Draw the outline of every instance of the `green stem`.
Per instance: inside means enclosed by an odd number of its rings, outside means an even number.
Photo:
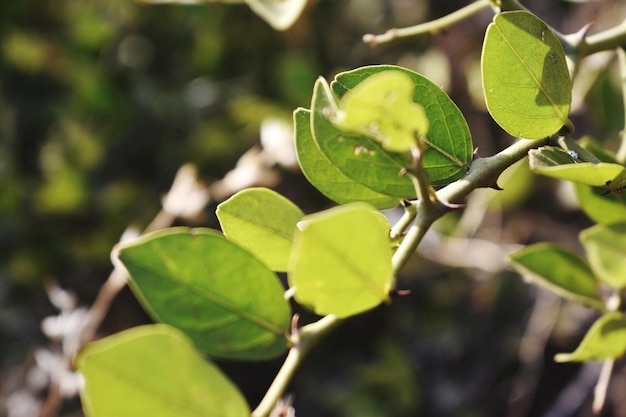
[[[577,46],[580,59],[589,55],[602,51],[612,50],[622,45],[626,45],[626,19],[622,23],[616,26],[587,37],[581,38]]]
[[[395,223],[391,229],[390,234],[391,241],[392,240],[398,239],[416,217],[417,213],[416,205],[412,203],[407,202],[404,213],[400,219]]]
[[[624,119],[626,125],[626,122],[626,51],[621,47],[617,48],[617,52],[619,63],[619,67],[620,75],[622,86],[622,93],[624,112]],[[626,126],[625,125],[622,131],[622,135],[621,144],[617,152],[616,157],[617,161],[622,165],[626,165]]]
[[[313,323],[303,326],[299,331],[295,345],[290,350],[284,362],[262,400],[255,410],[251,413],[251,417],[267,417],[271,412],[285,391],[293,376],[300,365],[303,359],[316,343],[329,332],[341,323],[342,319],[332,315],[328,315]]]
[[[395,40],[399,38],[404,38],[429,34],[435,34],[446,28],[467,18],[479,12],[492,6],[492,2],[488,0],[478,0],[462,8],[443,17],[427,22],[418,25],[405,28],[397,28],[391,29],[381,35],[367,34],[363,36],[363,41],[371,46],[375,46]]]

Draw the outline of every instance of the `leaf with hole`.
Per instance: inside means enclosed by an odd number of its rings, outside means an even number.
[[[295,288],[295,298],[297,302],[321,315],[333,314],[339,317],[348,317],[370,309],[388,300],[393,276],[391,260],[392,255],[389,239],[389,227],[385,218],[368,205],[356,203],[337,207],[305,217],[299,224],[299,231],[296,236],[288,279],[291,288]]]
[[[621,289],[626,286],[626,223],[618,223],[616,224],[602,224],[583,230],[580,235],[580,239],[586,251],[591,267],[595,274],[601,281],[614,288]]]
[[[489,112],[496,122],[512,136],[534,139],[546,137],[556,133],[565,125],[572,131],[572,125],[568,118],[571,104],[571,82],[563,48],[558,38],[545,23],[531,13],[524,11],[513,11],[497,14],[487,30],[483,46],[481,62],[482,66],[482,80],[486,103]]]
[[[469,129],[461,111],[442,89],[423,76],[413,71],[401,67],[389,65],[376,65],[363,67],[338,74],[330,85],[332,90],[341,101],[347,92],[354,89],[371,77],[386,72],[399,72],[408,75],[413,83],[412,94],[412,100],[424,109],[429,125],[426,137],[426,148],[424,152],[422,162],[431,184],[436,185],[445,185],[464,176],[469,168],[473,155],[473,146]]]
[[[287,199],[274,191],[264,188],[250,188],[237,193],[224,202],[218,205],[216,214],[225,236],[230,240],[248,250],[274,271],[287,271],[293,238],[297,222],[305,215],[297,206]]]
[[[342,204],[353,202],[366,202],[380,210],[396,207],[401,199],[379,193],[348,177],[321,152],[311,133],[311,115],[309,110],[300,108],[294,112],[295,137],[295,143],[298,160],[302,170],[308,181],[324,195],[337,203]]]
[[[617,359],[623,356],[626,351],[626,319],[623,313],[619,312],[614,312],[603,315],[592,326],[574,352],[570,353],[563,353],[555,355],[555,362],[581,362],[595,360]]]
[[[84,413],[88,417],[150,416],[155,417],[202,417],[209,416],[232,417],[245,417],[251,414],[245,399],[235,386],[211,363],[206,361],[186,336],[175,328],[160,323],[132,328],[89,344],[80,351],[75,360],[75,364],[86,380],[80,391]]]
[[[191,229],[179,227],[150,233],[136,240],[118,245],[114,250],[114,260],[119,259],[130,275],[130,287],[148,312],[157,320],[174,326],[185,332],[201,351],[212,356],[237,359],[255,360],[275,357],[287,349],[286,335],[289,331],[291,318],[290,308],[284,297],[284,290],[276,275],[254,256],[219,233],[209,229]]]
[[[565,298],[582,303],[602,311],[606,309],[602,301],[597,281],[588,265],[579,255],[572,251],[553,244],[539,243],[524,248],[507,256],[507,263],[525,278]]]

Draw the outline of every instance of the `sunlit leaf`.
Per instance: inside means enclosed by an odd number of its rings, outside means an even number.
[[[334,122],[340,129],[364,134],[378,141],[382,144],[383,149],[393,152],[406,152],[416,145],[417,139],[427,136],[429,123],[424,107],[413,101],[412,95],[413,85],[412,79],[405,72],[389,70],[372,75],[344,94],[338,104],[340,111],[338,118]]]
[[[308,0],[245,0],[250,8],[276,30],[285,30],[292,26],[301,14]]]
[[[232,417],[245,417],[251,414],[244,398],[234,385],[212,364],[206,361],[186,336],[178,330],[166,325],[158,324],[141,326],[124,331],[90,344],[80,351],[75,361],[77,369],[85,376],[85,383],[80,392],[84,412],[87,417],[150,416],[155,417],[204,417],[209,416]]]
[[[216,214],[226,237],[249,251],[275,271],[283,271],[287,270],[296,223],[305,215],[297,206],[287,199],[274,191],[263,188],[250,188],[237,193],[217,207]]]
[[[568,118],[571,102],[571,83],[563,49],[557,37],[546,24],[531,13],[524,11],[512,11],[497,14],[487,30],[482,53],[482,78],[487,107],[494,120],[506,131],[513,136],[531,139],[546,137],[557,132],[564,126],[573,127]]]
[[[311,125],[313,137],[322,153],[327,157],[329,161],[348,177],[379,193],[399,198],[415,198],[416,194],[414,186],[409,177],[399,175],[409,162],[399,154],[384,151],[378,142],[366,136],[342,131],[331,122],[340,114],[326,80],[319,78],[314,87],[311,114]]]
[[[366,202],[378,209],[387,209],[395,207],[399,204],[400,199],[378,193],[345,175],[321,152],[312,135],[311,131],[310,110],[299,108],[294,113],[295,135],[295,144],[299,163],[306,178],[324,195],[334,201],[341,204],[353,202]]]
[[[555,355],[555,361],[560,362],[580,362],[594,360],[617,359],[623,356],[626,351],[626,319],[623,313],[619,312],[613,312],[604,315],[596,321],[589,330],[580,344],[574,352],[570,353],[563,353]]]
[[[283,295],[283,288],[275,275],[257,258],[219,233],[208,229],[190,229],[181,227],[162,230],[146,235],[134,241],[119,245],[114,251],[114,257],[118,258],[130,274],[130,286],[147,311],[157,320],[177,327],[185,332],[203,352],[213,356],[254,360],[274,357],[286,350],[287,346],[285,335],[289,330],[291,317],[290,308]]]
[[[592,270],[601,281],[614,288],[621,289],[626,286],[626,223],[619,223],[617,224],[602,224],[586,229],[580,233],[580,238],[582,243],[585,248]]]
[[[542,147],[537,149],[529,151],[529,163],[532,171],[547,176],[593,186],[606,186],[607,181],[611,180],[625,170],[622,165],[611,163],[598,163],[576,162],[572,156],[563,150],[555,147]]]
[[[467,172],[473,156],[473,146],[468,126],[463,115],[455,104],[440,87],[418,73],[401,67],[389,65],[380,65],[362,67],[357,69],[340,73],[331,84],[332,90],[340,99],[349,91],[357,87],[363,81],[374,75],[390,71],[404,73],[410,77],[413,83],[412,96],[414,102],[420,104],[425,111],[429,122],[429,127],[426,139],[426,149],[423,156],[423,164],[432,185],[444,185],[462,177]]]
[[[289,284],[295,291],[295,300],[320,315],[333,314],[340,317],[351,316],[375,307],[388,299],[392,280],[391,250],[389,242],[389,228],[384,217],[366,204],[354,204],[337,207],[306,217],[299,225],[300,231],[296,235],[292,260],[289,275]]]
[[[561,296],[571,300],[580,302],[603,311],[605,307],[601,299],[597,281],[590,268],[582,258],[574,252],[556,245],[545,243],[541,243],[528,246],[507,256],[507,263],[511,266],[525,278],[556,293]]]

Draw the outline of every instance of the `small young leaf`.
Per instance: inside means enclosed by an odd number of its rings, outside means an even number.
[[[274,271],[287,271],[293,238],[297,222],[305,215],[297,206],[287,199],[274,191],[264,188],[250,188],[237,193],[217,207],[216,214],[224,233],[227,238],[248,250]]]
[[[336,207],[307,217],[299,224],[300,231],[296,235],[289,276],[289,284],[295,291],[295,300],[320,315],[333,314],[339,317],[346,317],[357,314],[377,306],[388,299],[392,279],[391,250],[389,242],[389,228],[384,217],[366,204],[354,204]]]
[[[590,268],[580,256],[572,251],[549,243],[541,243],[528,246],[507,256],[507,263],[523,276],[531,281],[548,289],[565,298],[583,303],[591,307],[601,310],[606,309],[601,299],[598,284]]]
[[[534,139],[546,137],[558,132],[562,126],[573,127],[568,118],[571,102],[571,83],[563,49],[559,40],[547,25],[531,13],[524,11],[512,11],[497,14],[487,30],[482,53],[482,78],[487,108],[494,119],[503,129],[513,136]]]
[[[404,73],[410,77],[413,83],[412,94],[413,101],[424,108],[429,123],[429,127],[426,139],[426,149],[422,157],[422,163],[427,173],[430,183],[434,185],[445,185],[465,175],[473,158],[473,146],[468,126],[463,115],[459,109],[440,87],[421,75],[405,68],[389,65],[376,65],[363,67],[338,74],[331,84],[331,88],[336,95],[341,98],[349,91],[357,87],[368,78],[378,74],[392,71]]]
[[[420,104],[414,102],[412,97],[413,83],[410,77],[404,72],[391,70],[378,73],[369,77],[345,94],[341,99],[338,104],[341,111],[335,123],[342,130],[360,133],[381,142],[383,149],[393,152],[406,152],[416,145],[417,138],[424,138],[428,134],[429,123],[425,110]]]
[[[551,177],[593,186],[605,186],[607,182],[614,178],[624,171],[624,167],[618,164],[610,163],[576,163],[572,156],[567,152],[561,149],[553,147],[541,147],[537,149],[529,151],[529,162],[531,170],[536,173]]]
[[[619,312],[613,312],[604,315],[597,320],[592,326],[574,352],[570,353],[563,353],[555,355],[555,362],[581,362],[593,360],[618,359],[626,353],[626,319],[623,313]]]
[[[186,336],[176,329],[162,324],[139,326],[87,345],[77,356],[75,362],[77,368],[85,378],[85,383],[80,392],[85,416],[92,417],[146,416],[157,417],[204,417],[209,416],[232,417],[245,417],[251,414],[244,398],[235,386],[212,364],[204,359]]]
[[[598,278],[605,283],[613,288],[620,289],[626,287],[626,223],[619,223],[617,224],[600,224],[582,231],[580,235],[580,239],[585,249],[592,269]]]
[[[607,195],[602,189],[581,184],[574,184],[577,199],[580,206],[587,216],[597,223],[608,224],[623,221],[626,217],[626,192],[618,196],[612,195]]]
[[[339,130],[330,120],[336,120],[339,112],[333,96],[326,81],[320,77],[315,84],[312,101],[311,118],[311,125],[313,137],[322,153],[346,176],[381,194],[410,199],[416,196],[414,185],[408,177],[400,175],[401,171],[407,166],[408,162],[400,154],[387,152],[383,150],[378,142],[365,136]]]
[[[355,202],[366,202],[380,210],[396,207],[399,203],[400,199],[378,193],[345,175],[334,165],[328,159],[320,150],[311,133],[311,113],[308,109],[299,108],[294,113],[295,137],[295,143],[298,160],[305,177],[323,194],[330,199],[340,204]]]
[[[292,26],[301,14],[308,0],[245,0],[252,11],[262,18],[271,26],[276,30],[285,30]]]
[[[118,245],[114,250],[114,259],[118,258],[129,273],[131,288],[148,312],[157,320],[174,326],[185,332],[201,351],[213,356],[229,358],[255,360],[275,357],[286,350],[287,344],[285,336],[289,331],[291,318],[290,308],[284,297],[284,290],[277,278],[265,265],[251,254],[219,233],[208,229],[191,229],[180,227],[157,231],[130,242]]]

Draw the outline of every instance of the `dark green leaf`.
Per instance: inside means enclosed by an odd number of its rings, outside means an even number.
[[[250,413],[247,403],[235,386],[211,363],[206,361],[186,336],[176,329],[162,324],[136,327],[116,334],[87,345],[76,357],[76,366],[86,379],[81,391],[81,398],[84,412],[87,417],[149,416],[156,417],[204,417],[209,416],[232,417],[248,417]]]
[[[248,252],[216,232],[208,229],[190,229],[181,227],[154,232],[129,243],[123,243],[113,251],[130,274],[130,285],[137,297],[156,320],[173,325],[184,331],[203,352],[213,356],[254,360],[274,357],[287,349],[285,334],[289,331],[291,315],[289,306],[284,298],[282,286],[275,275],[260,261]]]
[[[444,185],[462,177],[470,166],[473,155],[473,147],[470,132],[464,117],[456,105],[445,93],[442,89],[423,76],[405,68],[389,65],[379,65],[377,66],[368,66],[341,73],[337,75],[331,85],[332,91],[341,98],[349,90],[354,88],[370,76],[388,71],[399,71],[408,75],[413,82],[414,86],[412,93],[413,101],[421,105],[424,109],[430,125],[428,130],[427,141],[427,148],[423,156],[423,164],[432,185]]]
[[[506,131],[513,136],[534,139],[546,137],[558,132],[564,125],[573,128],[568,118],[571,102],[571,83],[563,49],[557,37],[545,23],[529,12],[523,11],[513,11],[497,14],[487,30],[482,53],[482,77],[487,107],[494,120]]]

